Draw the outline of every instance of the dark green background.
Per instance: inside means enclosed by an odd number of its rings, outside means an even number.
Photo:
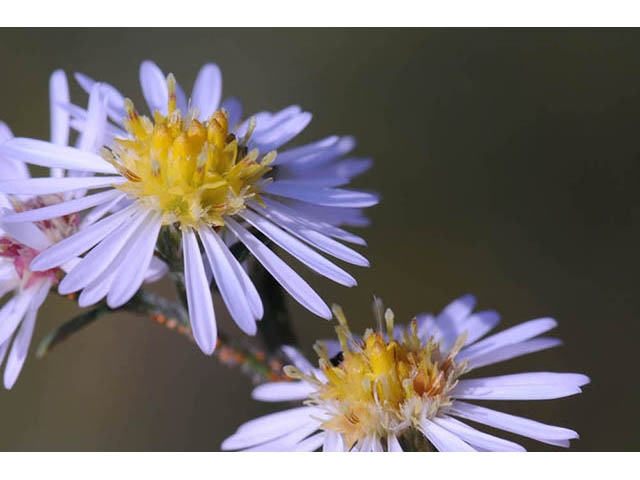
[[[0,30],[1,117],[21,136],[48,137],[48,76],[54,68],[83,72],[111,83],[139,102],[141,97],[137,79],[139,61],[151,57],[189,89],[202,62],[217,61],[224,73],[224,93],[242,98],[248,112],[298,103],[315,114],[301,141],[338,133],[355,134],[360,142],[355,154],[375,158],[375,166],[356,185],[382,192],[383,202],[370,210],[373,226],[361,232],[370,242],[364,252],[372,262],[371,269],[350,268],[361,285],[347,290],[304,272],[328,301],[342,304],[357,330],[371,324],[370,299],[375,292],[404,320],[421,311],[437,311],[460,293],[475,292],[481,308],[495,308],[503,313],[503,327],[548,314],[561,322],[554,334],[566,341],[563,347],[487,368],[487,375],[540,370],[587,373],[593,380],[582,395],[553,401],[527,402],[493,402],[492,406],[547,422],[575,428],[583,437],[574,443],[574,450],[638,450],[638,391],[636,371],[639,333],[637,292],[638,246],[640,237],[638,113],[640,109],[640,33],[636,30],[150,30]],[[117,315],[94,324],[41,361],[30,357],[13,391],[0,391],[0,450],[212,450],[243,421],[281,407],[252,402],[247,378],[203,355],[182,337],[142,318]],[[314,339],[331,335],[331,325],[292,304],[296,330],[308,354]],[[77,310],[69,300],[50,298],[40,313],[33,344]],[[240,336],[216,298],[217,314],[230,333]],[[524,441],[528,449],[547,449],[540,443]],[[73,97],[83,103],[86,97],[74,86]]]

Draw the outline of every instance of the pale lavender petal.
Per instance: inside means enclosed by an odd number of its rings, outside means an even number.
[[[57,145],[68,145],[69,135],[69,127],[70,117],[68,112],[59,105],[65,103],[69,103],[69,91],[67,79],[64,71],[59,69],[53,72],[50,78],[49,85],[50,109],[50,134],[51,142]]]
[[[243,218],[282,248],[314,271],[342,285],[350,287],[357,284],[356,280],[350,275],[342,269],[338,267],[302,242],[284,231],[266,219],[249,210],[245,210],[239,214]]]
[[[344,452],[344,443],[342,437],[342,435],[334,431],[328,430],[325,433],[323,448],[323,452]]]
[[[0,192],[11,194],[18,194],[39,195],[59,193],[83,189],[90,189],[108,187],[121,184],[126,182],[126,178],[119,176],[98,176],[96,177],[91,177],[31,178],[22,180],[0,181]]]
[[[561,345],[562,341],[558,339],[542,337],[523,342],[504,346],[481,355],[474,356],[468,359],[469,361],[468,366],[471,368],[478,368],[507,360],[531,353],[555,347]]]
[[[230,218],[225,218],[226,225],[269,272],[283,287],[292,296],[302,305],[309,310],[317,315],[327,319],[331,319],[331,313],[328,307],[311,287],[283,261],[242,226]]]
[[[85,252],[95,245],[103,239],[138,210],[139,206],[134,204],[94,224],[55,244],[35,257],[30,266],[31,270],[38,271],[43,271],[56,267]]]
[[[15,338],[5,366],[4,377],[4,385],[6,389],[11,389],[18,377],[26,358],[34,328],[38,310],[46,298],[52,283],[47,279],[38,287],[34,287],[38,289],[31,301],[25,317]]]
[[[3,157],[23,162],[46,167],[54,167],[99,173],[112,174],[117,173],[115,167],[106,161],[99,155],[64,145],[58,145],[40,140],[19,137],[9,140],[0,146],[0,157]]]
[[[198,74],[192,91],[191,100],[192,107],[199,109],[200,115],[197,117],[202,121],[209,119],[217,109],[220,101],[222,90],[222,75],[218,66],[213,63],[206,63],[200,70]]]
[[[440,418],[434,418],[433,422],[444,428],[468,443],[473,446],[481,448],[490,451],[526,451],[523,447],[513,442],[481,432],[451,417],[445,416]]]
[[[556,327],[558,322],[550,318],[541,318],[523,323],[488,337],[466,348],[461,351],[458,358],[461,360],[474,358],[476,356],[487,353],[498,348],[530,339]]]
[[[60,283],[58,287],[58,292],[64,296],[81,289],[88,285],[101,275],[109,266],[130,240],[135,231],[137,231],[144,220],[149,218],[151,214],[149,211],[140,209],[127,221],[120,224],[117,228],[112,231],[79,262],[64,278]],[[147,235],[141,229],[140,234]]]
[[[367,207],[375,205],[379,202],[379,197],[377,194],[359,191],[334,188],[316,187],[311,187],[307,185],[301,185],[291,181],[283,180],[274,182],[265,186],[264,189],[267,193],[294,199],[317,205],[332,207]]]
[[[105,191],[79,198],[35,209],[17,213],[10,213],[0,218],[0,222],[4,223],[21,222],[34,222],[63,216],[83,210],[110,201],[115,198],[123,195],[119,190],[113,189]]]
[[[116,308],[128,302],[139,289],[142,284],[152,258],[160,229],[162,225],[162,217],[160,213],[154,212],[143,221],[138,230],[144,233],[131,241],[126,255],[121,266],[118,270],[118,276],[120,280],[112,286],[107,297],[107,303],[110,308]]]
[[[185,279],[189,312],[193,333],[197,344],[205,354],[210,355],[215,349],[217,337],[217,330],[212,299],[205,273],[202,258],[194,231],[187,229],[183,229],[182,234],[184,261],[184,275]]]
[[[198,232],[206,253],[217,286],[228,310],[236,323],[244,332],[253,336],[257,330],[255,319],[246,298],[244,288],[233,267],[233,262],[237,262],[224,243],[214,231],[205,225],[201,225]]]
[[[439,452],[453,452],[474,451],[474,448],[465,442],[456,435],[441,427],[428,419],[424,419],[418,427],[418,428],[437,449]]]
[[[581,392],[580,387],[589,382],[588,377],[580,374],[570,374],[543,372],[526,373],[468,380],[461,380],[451,393],[452,398],[498,400],[535,400],[559,398],[576,394]]]
[[[149,60],[144,60],[140,67],[140,82],[144,96],[152,116],[156,110],[166,116],[168,113],[168,101],[169,97],[168,88],[165,76],[157,65],[153,62]]]
[[[525,418],[504,413],[483,407],[466,403],[467,402],[455,401],[451,407],[450,414],[506,431],[510,432],[540,441],[546,443],[563,441],[578,438],[578,434],[574,431],[566,428],[549,425]]]
[[[228,114],[228,123],[230,128],[233,129],[240,122],[242,114],[242,104],[238,99],[233,97],[229,97],[222,102],[221,108],[226,110]]]
[[[281,382],[271,382],[260,385],[252,391],[252,398],[262,401],[273,402],[303,400],[308,398],[309,394],[315,391],[315,387],[304,381],[283,381]]]

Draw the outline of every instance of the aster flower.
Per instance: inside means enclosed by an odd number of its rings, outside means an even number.
[[[254,390],[253,397],[263,401],[303,401],[305,405],[257,418],[243,425],[221,445],[224,450],[312,451],[322,447],[324,451],[391,451],[436,449],[440,451],[516,451],[525,450],[518,444],[480,431],[461,420],[467,420],[517,434],[556,446],[568,447],[570,439],[578,438],[577,433],[567,428],[552,426],[469,403],[466,400],[538,400],[559,398],[579,393],[589,379],[581,374],[537,372],[468,379],[462,378],[471,370],[560,345],[559,339],[538,337],[556,326],[554,319],[544,318],[529,321],[481,339],[499,323],[499,316],[494,310],[472,313],[476,300],[469,295],[452,302],[438,316],[420,315],[406,328],[395,326],[393,313],[388,309],[384,314],[380,301],[375,305],[380,327],[378,331],[368,330],[361,339],[353,335],[340,308],[334,306],[334,313],[339,322],[337,330],[339,342],[316,343],[315,349],[319,356],[319,367],[315,368],[292,346],[284,349],[296,366],[285,367],[286,374],[298,381],[265,383]],[[386,332],[382,332],[382,323],[386,324]]]
[[[38,311],[51,289],[79,259],[73,258],[56,267],[38,271],[31,269],[30,264],[39,253],[76,233],[82,228],[87,227],[100,218],[99,212],[92,212],[82,219],[75,213],[56,216],[39,214],[31,217],[31,220],[18,223],[4,223],[0,217],[0,298],[13,294],[0,310],[0,366],[8,353],[4,374],[4,385],[8,390],[14,385],[25,361],[33,332]],[[84,191],[78,190],[60,194],[27,195],[9,196],[0,193],[0,211],[4,215],[29,215],[33,212],[50,212],[67,200],[81,201]],[[51,143],[65,147],[69,139],[70,115],[59,105],[69,99],[67,80],[62,71],[55,71],[50,78],[51,120]],[[21,182],[31,178],[25,163],[0,154],[0,179]],[[161,277],[167,269],[164,263],[156,259],[145,274],[145,281],[154,281]],[[89,150],[95,147],[91,132],[86,132],[78,137],[78,148]],[[12,140],[13,134],[7,125],[0,121],[0,146]],[[64,179],[73,174],[60,168],[52,168],[50,172],[52,178]]]
[[[48,194],[84,189],[101,191],[50,208],[4,217],[3,222],[17,222],[70,214],[91,207],[102,211],[118,202],[129,202],[125,207],[41,253],[32,261],[31,268],[40,272],[53,268],[89,251],[60,283],[60,294],[83,290],[78,301],[84,307],[105,298],[112,309],[126,303],[140,287],[143,275],[152,260],[160,230],[181,236],[186,294],[194,337],[200,348],[209,355],[216,346],[216,324],[204,256],[230,314],[242,330],[253,335],[264,310],[258,292],[227,245],[239,240],[297,302],[321,317],[331,318],[329,307],[303,279],[250,231],[252,227],[316,272],[347,287],[357,284],[351,275],[318,253],[316,249],[354,265],[367,266],[365,257],[336,240],[364,244],[362,239],[339,227],[364,223],[359,209],[378,203],[376,195],[338,188],[369,167],[369,159],[343,158],[355,145],[351,137],[331,137],[277,154],[276,150],[295,137],[309,122],[312,116],[295,105],[275,113],[261,112],[241,123],[241,105],[233,98],[221,104],[221,75],[217,66],[209,63],[200,69],[189,101],[171,74],[166,78],[156,65],[148,61],[141,64],[140,79],[144,96],[153,118],[141,115],[114,87],[96,82],[84,75],[76,75],[79,84],[91,94],[87,111],[68,103],[63,105],[72,116],[71,126],[92,134],[103,146],[101,155],[30,139],[15,139],[0,147],[0,155],[34,164],[81,171],[88,177],[31,179],[17,182],[0,182],[0,191],[15,194]],[[204,248],[204,255],[200,251],[198,237]]]

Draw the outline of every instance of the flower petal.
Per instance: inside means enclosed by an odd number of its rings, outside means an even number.
[[[0,156],[27,163],[47,167],[53,167],[99,173],[112,174],[118,173],[115,167],[106,161],[99,155],[64,145],[58,145],[45,141],[28,138],[19,138],[9,140],[0,146]]]
[[[212,299],[205,273],[201,255],[195,234],[191,229],[185,229],[182,233],[184,260],[184,272],[189,313],[195,340],[198,345],[205,354],[210,355],[215,350],[217,335],[217,330]]]
[[[284,231],[263,217],[250,210],[244,210],[239,215],[269,238],[276,244],[314,271],[340,284],[348,287],[355,286],[357,283],[355,279],[342,269],[338,267],[302,242]]]
[[[63,216],[83,210],[110,201],[116,197],[124,195],[119,190],[113,189],[105,191],[71,200],[39,208],[16,213],[10,213],[0,218],[0,223],[27,222],[34,222]]]
[[[157,212],[152,212],[142,223],[137,230],[142,233],[136,236],[134,233],[134,240],[130,242],[126,254],[117,274],[119,281],[112,286],[107,297],[107,303],[110,308],[116,308],[128,302],[138,290],[142,284],[152,258],[160,229],[162,225],[162,215]]]
[[[537,440],[546,443],[562,441],[578,438],[578,434],[574,431],[566,428],[544,424],[533,420],[500,412],[487,408],[459,401],[455,401],[451,407],[450,414],[489,426]]]
[[[225,221],[227,226],[232,232],[248,249],[283,287],[295,299],[306,308],[317,315],[327,319],[331,319],[331,313],[328,307],[311,287],[283,261],[242,226],[230,218],[226,218]]]
[[[227,247],[215,232],[205,225],[201,225],[198,232],[206,253],[217,286],[228,310],[236,323],[244,332],[253,336],[257,330],[255,319],[246,298],[244,288],[233,267],[232,263],[237,261],[229,251]]]
[[[143,95],[147,103],[152,116],[156,110],[166,116],[168,113],[168,103],[169,97],[166,79],[160,68],[153,62],[149,60],[144,60],[140,67],[140,83],[143,91]]]
[[[271,194],[295,199],[309,203],[323,206],[336,207],[367,207],[375,205],[379,202],[379,196],[375,194],[366,192],[334,188],[318,187],[311,187],[307,185],[301,185],[296,182],[285,180],[274,182],[265,186],[264,190]]]
[[[54,178],[50,177],[40,178],[30,178],[22,180],[0,181],[0,192],[11,194],[17,194],[40,195],[58,193],[82,189],[86,188],[91,189],[118,185],[126,182],[126,178],[119,176],[99,176],[95,177],[70,177]]]
[[[203,65],[198,74],[193,88],[191,98],[192,106],[200,111],[198,118],[202,121],[209,119],[216,110],[220,102],[222,90],[222,76],[219,67],[213,63],[208,63]]]
[[[444,416],[440,418],[434,418],[433,422],[444,428],[473,446],[490,451],[526,451],[523,447],[513,442],[481,432],[451,417]]]
[[[310,393],[315,392],[315,387],[304,381],[297,381],[293,382],[285,381],[280,382],[270,382],[257,386],[252,392],[252,398],[262,401],[271,402],[291,401],[307,399]]]
[[[70,236],[50,247],[34,258],[30,265],[30,269],[36,271],[43,271],[56,267],[85,252],[98,243],[138,210],[138,205],[134,204]]]
[[[456,435],[427,419],[425,419],[419,424],[418,428],[437,449],[441,452],[451,452],[474,451],[476,450],[470,446]]]

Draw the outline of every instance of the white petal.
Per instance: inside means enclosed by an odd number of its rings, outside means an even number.
[[[252,393],[252,398],[262,401],[273,402],[288,401],[303,400],[308,398],[309,394],[315,391],[315,387],[304,381],[283,381],[281,382],[271,382],[263,384],[255,388]]]
[[[309,227],[304,223],[287,214],[285,208],[280,208],[275,201],[265,197],[264,200],[267,208],[264,208],[255,202],[251,201],[250,205],[255,211],[287,231],[304,240],[318,249],[344,261],[361,266],[369,266],[368,260],[360,254],[352,249],[343,245],[330,237],[314,229]]]
[[[122,263],[118,270],[117,275],[119,279],[111,288],[107,297],[107,303],[110,308],[116,308],[128,302],[139,289],[142,284],[153,255],[159,232],[162,225],[162,217],[160,213],[154,212],[144,220],[138,229],[140,235],[134,234]]]
[[[314,230],[322,234],[358,245],[366,246],[366,242],[363,238],[323,221],[303,211],[298,211],[286,205],[265,196],[262,199],[268,209],[273,211],[277,209],[280,212],[286,215],[300,224],[306,226],[309,230]]]
[[[435,325],[439,332],[443,337],[445,342],[452,345],[462,331],[459,325],[471,314],[476,302],[474,295],[465,295],[448,304],[439,315],[435,318]]]
[[[453,452],[474,451],[474,449],[456,435],[441,427],[428,419],[424,419],[420,426],[418,428],[437,449],[439,452]]]
[[[229,97],[222,102],[221,108],[226,110],[228,114],[228,123],[230,128],[233,129],[240,122],[242,114],[242,104],[238,99],[233,97]]]
[[[324,442],[325,432],[321,432],[313,435],[296,444],[292,451],[307,452],[312,452],[316,450],[322,446]]]
[[[139,207],[134,204],[88,227],[61,241],[44,251],[34,258],[30,266],[31,270],[38,271],[42,271],[56,267],[85,252],[95,245],[99,242],[137,211]]]
[[[402,452],[403,450],[400,444],[395,435],[391,434],[387,436],[387,451],[390,452]]]
[[[220,293],[233,319],[244,332],[253,336],[257,330],[255,319],[246,298],[243,286],[234,269],[232,264],[237,261],[217,234],[205,225],[201,225],[198,232]]]
[[[379,198],[376,194],[365,192],[335,188],[313,187],[302,185],[291,181],[283,180],[274,182],[265,186],[264,190],[271,194],[291,198],[310,203],[323,206],[338,207],[367,207],[375,205],[379,202]]]
[[[97,221],[110,211],[116,211],[120,210],[119,202],[123,201],[126,194],[122,193],[109,201],[97,206],[90,211],[86,213],[80,222],[79,228],[83,229]],[[133,201],[127,201],[129,203],[124,206],[127,206],[133,203]]]
[[[463,349],[460,353],[458,358],[461,360],[473,358],[478,355],[485,354],[491,351],[504,346],[524,341],[537,336],[556,327],[558,322],[550,318],[542,318],[540,319],[532,320],[513,327],[488,337],[481,341]]]
[[[526,451],[523,447],[513,442],[496,437],[479,431],[453,418],[445,416],[441,418],[434,418],[433,422],[444,428],[473,446],[481,448],[490,451]]]
[[[102,94],[108,98],[108,111],[109,117],[117,123],[122,124],[126,113],[125,110],[125,103],[123,95],[114,87],[105,83],[101,83]],[[85,92],[90,93],[93,86],[96,82],[88,76],[81,73],[75,73],[74,76],[76,80],[85,91]]]
[[[53,72],[50,78],[49,85],[50,107],[50,134],[51,142],[57,145],[68,145],[69,135],[69,123],[70,119],[68,111],[60,106],[61,103],[69,103],[69,91],[67,79],[64,71],[59,69]]]
[[[155,256],[153,256],[148,269],[146,270],[144,282],[149,283],[157,281],[164,277],[168,272],[168,265],[164,262]]]
[[[250,143],[262,152],[266,152],[277,149],[281,146],[289,141],[299,134],[310,122],[313,116],[308,112],[301,112],[264,133],[256,132],[252,137]]]
[[[8,140],[12,138],[13,138],[13,134],[11,130],[5,122],[0,121],[0,145],[4,143]]]
[[[344,452],[344,443],[342,437],[342,435],[334,431],[328,430],[325,433],[323,448],[323,452]]]
[[[553,338],[536,338],[531,340],[498,348],[482,355],[478,355],[470,358],[468,366],[472,368],[478,368],[507,360],[531,353],[555,347],[562,344],[561,340]]]
[[[467,332],[467,336],[466,345],[471,345],[481,338],[494,328],[500,322],[500,315],[498,312],[491,310],[474,313],[465,320],[460,323],[459,330]]]
[[[51,242],[44,232],[41,231],[35,224],[30,222],[18,223],[4,223],[0,217],[0,223],[5,233],[19,242],[29,247],[38,251],[44,250],[50,246]]]
[[[123,195],[119,190],[113,189],[112,189],[72,200],[18,213],[10,213],[0,218],[0,222],[4,223],[23,222],[34,222],[64,216],[73,213],[110,201],[115,198]]]
[[[97,83],[91,89],[87,111],[86,123],[80,133],[77,143],[77,148],[84,151],[91,152],[97,151],[102,145],[102,141],[104,134],[104,130],[107,123],[107,99],[102,93],[101,84]]]
[[[49,142],[27,138],[14,138],[0,146],[0,156],[36,165],[100,173],[112,174],[117,173],[116,169],[99,155],[93,153],[81,151],[75,148],[64,145],[56,145]]]
[[[328,307],[309,285],[283,261],[278,257],[267,247],[243,227],[230,218],[225,218],[226,225],[238,238],[280,284],[291,295],[302,305],[309,310],[317,315],[327,319],[331,319],[331,313]]]
[[[126,182],[126,178],[119,176],[101,176],[95,177],[31,178],[23,180],[0,181],[0,192],[11,194],[19,194],[40,195],[58,193],[82,189],[87,188],[91,189],[118,185]]]
[[[11,389],[18,377],[26,358],[34,328],[38,310],[46,298],[52,283],[47,280],[37,289],[37,292],[30,303],[29,308],[18,332],[15,338],[5,367],[4,376],[4,385],[6,389]]]
[[[566,428],[549,425],[525,418],[504,413],[459,401],[454,401],[449,413],[454,415],[496,428],[541,441],[547,443],[554,441],[561,441],[578,438],[578,434],[574,431]]]
[[[313,366],[294,346],[283,345],[281,348],[285,354],[293,363],[303,374],[310,374],[313,370]]]
[[[274,413],[263,416],[250,421],[240,426],[237,432],[222,443],[221,448],[225,450],[244,448],[248,446],[272,440],[297,429],[309,423],[312,419],[311,416],[318,410],[311,407],[304,406]]]
[[[191,324],[196,342],[204,353],[209,355],[215,350],[217,335],[217,330],[212,299],[205,273],[201,255],[195,234],[192,230],[185,229],[182,233],[184,260],[184,273],[186,286],[188,306]]]
[[[553,399],[573,395],[581,392],[580,386],[589,382],[588,377],[578,374],[570,374],[543,372],[526,373],[468,380],[461,380],[451,393],[453,398],[497,400],[520,400]]]
[[[32,300],[37,292],[37,288],[31,288],[17,294],[3,305],[3,306],[0,310],[0,344],[2,344],[9,339],[16,329],[18,325],[23,318]]]
[[[305,450],[305,443],[304,439],[317,430],[317,422],[312,420],[301,426],[299,428],[273,440],[253,446],[249,448],[243,449],[243,451],[256,452],[277,452],[300,451],[311,451],[318,447],[316,447],[311,450]],[[299,447],[303,450],[298,450]]]
[[[199,109],[200,113],[198,118],[202,121],[209,119],[218,107],[220,101],[222,89],[222,76],[219,67],[213,63],[208,63],[203,65],[198,74],[192,91],[191,100],[192,107]]]
[[[126,222],[121,223],[117,228],[113,230],[78,263],[64,278],[59,284],[58,291],[61,295],[66,295],[81,289],[88,285],[101,275],[123,249],[134,233],[138,229],[145,219],[149,218],[151,213],[145,210],[139,210]],[[140,234],[146,235],[146,230],[144,234],[141,229]],[[134,244],[129,244],[130,250]]]
[[[320,153],[331,152],[331,148],[336,146],[341,139],[337,136],[330,136],[306,145],[290,149],[279,153],[274,162],[274,165],[280,165],[295,161],[299,162],[303,161],[307,158],[312,158]],[[355,147],[355,140],[351,137],[344,137],[350,139],[351,144],[351,148]]]
[[[249,210],[245,210],[239,214],[243,218],[282,248],[314,271],[340,284],[348,287],[355,286],[357,283],[354,278],[342,269],[338,267],[306,245],[297,239],[264,218]]]
[[[140,67],[140,82],[146,102],[152,115],[157,110],[161,113],[166,116],[168,112],[168,88],[165,76],[158,66],[153,62],[149,60],[144,60]]]

